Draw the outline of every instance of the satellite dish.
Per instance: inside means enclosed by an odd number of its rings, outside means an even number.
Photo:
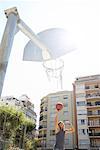
[[[72,41],[70,37],[70,35],[66,30],[59,28],[50,28],[52,29],[48,29],[41,32],[37,34],[37,36],[40,40],[41,42],[45,44],[48,49],[51,56],[51,59],[56,59],[74,50],[75,48],[75,46],[74,46]],[[23,60],[28,61],[44,61],[42,54],[42,49],[41,49],[30,40],[26,45],[24,49],[23,58]]]

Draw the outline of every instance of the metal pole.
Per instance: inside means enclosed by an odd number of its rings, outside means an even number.
[[[73,101],[74,107],[74,112],[75,116],[74,114],[75,120],[74,124],[75,123],[74,125],[75,127],[75,142],[77,149],[79,149],[78,140],[78,132],[77,119],[77,114],[76,101],[76,93],[75,95],[76,91],[76,88],[74,82],[73,85],[73,97],[74,103]]]
[[[49,50],[47,46],[46,48],[46,45],[41,41],[37,35],[35,35],[35,33],[24,23],[26,22],[24,22],[20,19],[18,23],[18,27],[28,38],[29,36],[29,40],[30,38],[32,42],[39,47],[42,51],[42,55],[44,60],[50,60],[51,58],[50,50]]]
[[[16,13],[17,9],[15,8],[11,8],[13,9],[9,9],[4,13],[6,14],[8,19],[6,25],[3,36],[0,47],[0,94],[1,96],[4,80],[7,68],[9,57],[10,55],[13,42],[15,33],[16,31],[16,26],[18,18],[18,14]]]

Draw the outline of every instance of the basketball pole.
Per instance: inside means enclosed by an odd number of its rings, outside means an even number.
[[[9,10],[9,9],[5,11],[5,14],[8,19],[6,24],[2,39],[0,46],[0,96],[1,96],[3,85],[4,84],[4,80],[8,64],[9,58],[11,51],[12,46],[14,38],[14,37],[16,30],[17,27],[16,27],[18,19],[19,18],[18,13],[16,8],[12,8],[12,9]]]
[[[40,41],[42,40],[39,40],[39,39],[34,33],[20,18],[16,7],[15,7],[5,10],[5,14],[7,19],[7,21],[3,35],[0,46],[0,97],[2,92],[2,91],[5,77],[8,64],[9,60],[9,55],[10,57],[11,50],[13,43],[14,37],[19,30],[23,32],[33,43],[34,44],[38,46],[42,51],[42,55],[44,60],[50,60],[51,58],[51,56],[48,49],[45,44]]]

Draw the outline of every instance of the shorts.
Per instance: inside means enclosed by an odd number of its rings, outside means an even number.
[[[62,148],[57,148],[54,146],[53,150],[65,150]]]

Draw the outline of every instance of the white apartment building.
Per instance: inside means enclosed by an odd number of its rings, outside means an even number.
[[[56,106],[57,102],[59,102],[63,103],[64,107],[59,113],[59,120],[62,120],[65,124],[66,126],[66,120],[69,120],[73,125],[74,120],[73,109],[74,111],[73,107],[74,107],[72,103],[73,99],[72,92],[70,91],[62,91],[58,92],[49,94],[41,99],[40,112],[39,129],[39,133],[40,149],[43,150],[43,149],[48,150],[53,149],[53,147],[55,143],[55,133],[54,122],[56,111]],[[74,149],[72,148],[76,147],[75,140],[75,135],[73,134],[67,134],[67,136],[65,138],[65,149]]]
[[[91,149],[96,150],[94,149],[99,150],[100,146],[100,75],[91,75],[93,76],[89,76],[76,78],[76,80],[74,84],[74,91],[76,99],[76,106],[77,118],[77,122],[78,140],[78,147],[83,150],[83,149],[87,149],[87,150]]]
[[[33,105],[27,95],[23,95],[18,98],[12,97],[14,96],[9,96],[1,97],[0,101],[0,105],[6,104],[7,105],[13,106],[20,110],[21,111],[23,111],[25,115],[29,118],[33,120],[33,122],[37,123],[36,122],[36,118],[37,118],[36,114],[34,110],[34,103]]]

